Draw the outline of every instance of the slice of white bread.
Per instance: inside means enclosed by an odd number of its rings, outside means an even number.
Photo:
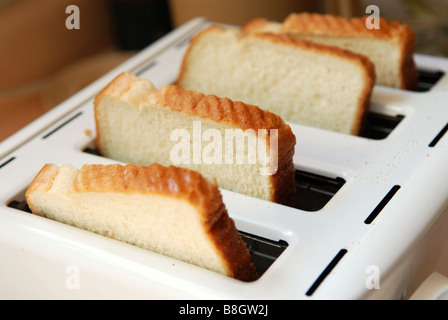
[[[189,91],[174,85],[167,85],[156,91],[150,81],[126,72],[119,75],[98,94],[94,102],[97,135],[96,145],[101,155],[123,162],[139,165],[147,165],[155,163],[185,167],[199,172],[211,181],[216,181],[220,188],[283,204],[292,204],[295,191],[295,172],[293,158],[296,139],[290,127],[278,116],[255,106],[193,91]],[[252,158],[254,154],[249,147],[257,143],[257,159]],[[260,161],[260,156],[266,160]]]
[[[228,214],[218,187],[202,177],[199,173],[186,169],[175,167],[166,167],[155,164],[150,166],[121,165],[117,164],[105,165],[95,164],[85,165],[78,169],[70,165],[47,164],[39,171],[26,192],[26,200],[33,213],[165,255],[244,281],[251,281],[257,279],[257,274],[245,244]]]
[[[258,18],[254,19],[241,28],[246,32],[269,32],[294,35],[304,39],[327,45],[340,47],[366,56],[375,64],[376,84],[397,88],[413,90],[417,88],[418,76],[413,56],[416,41],[415,34],[411,28],[405,24],[394,21],[389,21],[383,18],[378,20],[379,28],[367,28],[366,22],[367,17],[345,18],[327,14],[305,13],[291,13],[282,23],[268,20],[264,18]],[[369,21],[367,21],[367,25],[370,26]]]
[[[217,26],[213,25],[201,31],[193,37],[183,60],[177,84],[186,89],[221,96],[255,105],[279,115],[286,121],[354,135],[359,134],[370,103],[370,98],[375,76],[372,63],[365,57],[346,50],[325,46],[284,34],[262,33],[243,33],[240,29]]]

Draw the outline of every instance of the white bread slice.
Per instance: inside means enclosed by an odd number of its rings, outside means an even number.
[[[255,105],[279,115],[286,121],[354,135],[359,134],[370,102],[370,97],[375,78],[372,64],[367,58],[342,49],[317,44],[288,35],[268,33],[243,33],[240,29],[212,26],[200,32],[194,36],[184,57],[177,84],[186,89],[221,96]]]
[[[244,281],[252,281],[258,277],[245,244],[228,214],[217,186],[209,182],[198,173],[190,170],[174,167],[165,167],[155,164],[151,166],[117,165],[84,165],[80,170],[70,165],[58,166],[54,164],[47,164],[38,173],[26,192],[27,203],[34,214],[39,215],[165,255]]]
[[[269,32],[292,35],[326,45],[335,46],[364,55],[370,59],[375,66],[376,76],[376,84],[397,88],[413,90],[417,88],[418,77],[413,55],[415,48],[415,34],[411,28],[405,24],[394,21],[389,21],[383,18],[379,19],[379,29],[367,28],[366,23],[367,17],[345,18],[327,14],[307,13],[291,13],[282,23],[268,20],[264,18],[258,18],[254,19],[241,28],[245,32]]]
[[[98,94],[94,102],[97,135],[96,144],[101,155],[123,162],[141,165],[156,163],[167,166],[174,165],[198,171],[211,181],[215,180],[220,188],[283,204],[292,204],[295,191],[293,155],[296,139],[290,128],[279,116],[247,104],[183,89],[174,85],[168,85],[157,91],[148,80],[140,78],[130,73],[126,72],[119,75]],[[258,145],[257,156],[265,156],[265,161],[252,160],[248,140]],[[236,137],[232,144],[225,144],[229,136],[229,132]],[[238,143],[240,138],[248,142]]]

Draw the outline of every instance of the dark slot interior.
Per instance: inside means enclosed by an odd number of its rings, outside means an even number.
[[[386,138],[396,127],[405,117],[401,115],[395,115],[395,116],[376,113],[374,112],[368,112],[365,121],[362,131],[360,134],[361,137],[373,139],[378,140]]]
[[[296,170],[295,175],[296,192],[295,197],[295,208],[307,211],[317,211],[323,208],[345,183],[345,180],[341,178],[331,178],[320,175],[299,170]]]
[[[440,79],[444,74],[444,73],[440,71],[428,70],[419,69],[418,72],[418,86],[416,90],[416,91],[421,92],[429,91]]]
[[[30,213],[31,213],[31,211],[28,206],[26,201],[22,201],[14,200],[8,204],[8,207],[16,209]]]
[[[247,249],[252,255],[252,261],[255,266],[259,276],[261,276],[284,251],[288,247],[288,243],[282,240],[278,241],[275,241],[267,239],[251,234],[245,232],[239,231],[242,238],[246,243]]]
[[[373,112],[368,112],[363,127],[362,131],[360,134],[361,137],[373,139],[378,140],[386,138],[397,126],[405,117],[402,115],[389,115],[381,114]],[[444,74],[444,73],[440,71],[424,70],[420,69],[418,72],[418,88],[414,91],[421,92],[425,92],[430,90],[440,79]]]

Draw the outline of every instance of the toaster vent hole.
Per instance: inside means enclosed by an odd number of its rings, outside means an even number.
[[[445,126],[438,134],[428,145],[430,147],[434,147],[445,134],[448,130],[448,122]]]
[[[261,276],[283,252],[288,246],[288,243],[282,240],[276,241],[271,240],[241,231],[239,231],[242,238],[246,243],[247,249],[251,254],[252,258],[252,261],[256,268],[258,275]]]
[[[345,183],[345,180],[339,177],[335,178],[331,178],[316,174],[299,170],[295,170],[295,182],[296,188],[294,208],[306,211],[317,211],[323,208]]]
[[[317,289],[336,266],[338,264],[348,251],[349,250],[343,249],[341,249],[324,270],[309,289],[306,293],[307,296],[311,296]]]
[[[377,206],[375,208],[367,218],[364,222],[366,224],[371,224],[394,196],[398,191],[401,187],[398,185],[394,185],[390,190]]]
[[[82,112],[80,112],[78,113],[57,127],[53,130],[48,133],[42,137],[42,139],[46,139],[68,124],[77,118],[82,115]]]
[[[159,63],[156,61],[151,61],[150,63],[144,66],[140,70],[136,71],[136,75],[140,76],[142,74],[148,71],[157,65]]]
[[[423,92],[428,91],[441,79],[445,72],[430,70],[419,69],[418,72],[418,87],[416,91]]]
[[[10,158],[4,162],[0,164],[0,169],[1,169],[16,159],[16,157],[12,157]]]

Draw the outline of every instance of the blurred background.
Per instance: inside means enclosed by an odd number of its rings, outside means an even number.
[[[130,57],[176,27],[195,17],[202,16],[214,21],[236,25],[241,25],[256,17],[265,17],[271,20],[282,21],[289,13],[303,11],[333,14],[348,17],[364,15],[366,7],[372,3],[378,6],[382,17],[407,23],[413,28],[417,35],[417,52],[448,57],[448,0],[283,0],[0,0],[0,142]],[[79,7],[80,28],[68,30],[65,25],[66,19],[71,15],[65,11],[70,4]]]

